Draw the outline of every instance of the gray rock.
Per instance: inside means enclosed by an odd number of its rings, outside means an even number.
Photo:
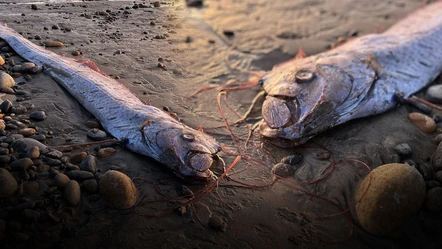
[[[18,159],[14,161],[10,164],[11,170],[22,171],[24,171],[28,169],[35,164],[33,162],[30,158],[25,157],[27,158],[24,158]]]
[[[81,194],[80,187],[77,181],[73,180],[71,180],[66,184],[64,192],[64,197],[67,203],[71,205],[78,205],[80,202]]]
[[[406,143],[403,143],[396,145],[394,148],[397,153],[402,157],[410,157],[412,154],[412,150],[410,146]]]
[[[42,121],[46,119],[46,113],[43,111],[35,111],[30,114],[30,119],[32,119],[38,121]]]
[[[83,181],[88,179],[92,179],[94,178],[94,174],[88,171],[78,170],[73,170],[66,173],[69,178],[72,179],[80,181]]]
[[[430,166],[425,164],[423,164],[419,166],[419,171],[423,177],[426,181],[428,180],[432,180],[434,176],[434,172]]]
[[[289,177],[293,175],[295,171],[292,165],[283,163],[279,163],[275,165],[274,165],[272,169],[272,172],[276,175],[280,177],[285,178]]]
[[[9,100],[4,100],[0,105],[0,110],[4,113],[8,113],[12,107],[13,105],[11,101]]]
[[[427,190],[429,190],[436,187],[441,187],[441,183],[435,180],[428,180],[430,181],[426,181],[426,186]]]
[[[46,153],[45,152],[45,156],[56,159],[60,159],[63,155],[64,154],[60,151],[51,149],[52,150]]]
[[[60,173],[55,176],[54,181],[55,186],[57,186],[59,188],[64,188],[66,185],[70,180],[68,176],[62,173]]]
[[[81,170],[90,171],[88,172],[96,173],[97,171],[96,163],[96,159],[95,157],[91,155],[87,155],[85,159],[81,162],[80,167]]]
[[[82,185],[85,190],[90,193],[97,193],[98,189],[98,184],[96,180],[94,179],[88,179],[83,182]]]
[[[18,189],[18,185],[15,179],[6,169],[0,168],[0,198],[9,196],[10,195],[14,193]]]
[[[438,103],[442,103],[442,85],[438,84],[440,85],[434,85],[428,88],[426,95],[427,93],[427,96],[428,100],[434,102]]]
[[[13,148],[15,152],[20,153],[29,153],[29,151],[33,149],[34,146],[37,146],[42,154],[49,152],[47,146],[36,140],[31,138],[22,138],[16,140],[11,143],[11,148]]]
[[[442,187],[435,187],[437,188],[430,189],[427,194],[424,204],[424,205],[429,211],[434,212],[441,212],[442,210]]]
[[[15,80],[8,74],[2,71],[0,71],[0,88],[7,87],[13,87],[15,84]]]
[[[90,130],[89,130],[87,134],[87,137],[95,141],[102,141],[107,139],[107,133],[103,131],[95,128]]]

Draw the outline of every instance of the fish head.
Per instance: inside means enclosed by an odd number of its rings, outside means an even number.
[[[158,155],[162,156],[158,159],[171,169],[176,175],[185,180],[191,182],[205,182],[216,178],[210,168],[224,167],[224,161],[217,154],[221,148],[217,141],[211,136],[203,132],[192,129],[179,123],[173,124],[164,125],[162,129],[153,134],[148,127],[144,127],[145,140],[154,144]]]
[[[276,66],[259,80],[267,95],[262,107],[262,114],[263,120],[259,128],[262,135],[266,137],[287,139],[293,141],[295,145],[303,143],[318,133],[336,125],[344,120],[367,93],[375,78],[375,72],[367,62],[351,55],[333,54],[320,54],[320,55],[297,60],[293,60]]]

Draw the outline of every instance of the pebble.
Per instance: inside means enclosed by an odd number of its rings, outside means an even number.
[[[52,150],[46,153],[45,152],[45,156],[55,159],[59,159],[63,157],[63,153],[60,151],[53,149]]]
[[[285,157],[281,159],[281,163],[289,164],[291,165],[295,165],[300,164],[303,160],[303,155],[301,154],[294,154]]]
[[[80,201],[81,196],[80,187],[77,181],[73,180],[70,180],[66,185],[64,189],[64,197],[67,203],[71,205],[78,205]]]
[[[412,154],[412,150],[410,146],[406,143],[403,143],[396,145],[394,148],[397,153],[402,157],[410,157]]]
[[[441,185],[441,183],[435,180],[428,180],[430,181],[426,181],[426,184],[427,190],[437,187],[440,187]]]
[[[441,212],[442,210],[442,187],[436,187],[429,190],[425,199],[424,205],[429,211],[434,212]]]
[[[97,171],[96,163],[96,159],[95,157],[91,155],[87,155],[83,161],[81,162],[80,167],[81,170],[88,171],[94,173],[98,172]]]
[[[55,41],[49,40],[42,43],[47,47],[62,47],[65,45],[61,42],[59,41]]]
[[[295,172],[294,167],[293,169],[292,165],[283,163],[279,163],[275,165],[274,165],[272,169],[272,173],[282,178],[286,178],[292,176]]]
[[[87,152],[79,152],[81,153],[76,154],[71,157],[71,162],[74,163],[81,163],[86,157],[88,155]]]
[[[442,103],[442,85],[440,84],[436,85],[434,85],[428,88],[427,92],[426,93],[428,100],[432,102],[438,103]]]
[[[93,173],[89,172],[90,171],[77,170],[73,170],[66,173],[69,178],[72,179],[80,181],[85,181],[83,180],[91,179],[95,178]]]
[[[10,164],[11,170],[18,170],[23,171],[28,169],[32,166],[34,166],[34,165],[33,161],[29,158],[25,157],[27,158],[24,158],[18,159],[14,161]]]
[[[4,120],[0,120],[0,130],[4,130],[6,126],[5,123],[5,121]]]
[[[15,80],[8,74],[2,71],[0,71],[0,88],[7,87],[13,87],[15,84]]]
[[[23,72],[27,72],[37,65],[33,64],[35,63],[30,62],[26,62],[22,64],[20,68],[20,71]]]
[[[438,144],[442,142],[442,134],[439,134],[435,136],[434,139],[435,143]]]
[[[43,111],[35,111],[30,114],[30,119],[38,121],[42,121],[46,119],[46,113]]]
[[[22,138],[16,140],[11,143],[11,148],[17,153],[21,153],[28,154],[30,150],[32,150],[34,146],[37,146],[42,154],[44,154],[48,152],[48,150],[47,146],[36,140],[31,138]]]
[[[4,100],[0,105],[0,110],[4,113],[8,113],[11,108],[12,108],[12,102],[9,100]]]
[[[62,164],[61,160],[57,159],[50,158],[45,162],[50,166],[58,166],[62,165]]]
[[[18,189],[18,185],[15,179],[10,173],[10,172],[5,169],[1,168],[0,169],[0,198],[6,197],[14,193]]]
[[[435,174],[434,179],[435,177],[435,181],[436,180],[440,183],[442,183],[442,171],[437,171]]]
[[[89,120],[86,122],[86,126],[91,129],[96,128],[98,128],[96,129],[100,128],[101,125],[98,120]]]
[[[436,124],[434,120],[430,117],[426,115],[417,112],[413,112],[408,114],[408,119],[416,126],[422,131],[426,133],[431,133],[435,131],[436,129]]]
[[[384,236],[389,234],[399,227],[413,214],[421,207],[425,197],[426,189],[424,180],[416,169],[406,164],[400,164],[394,163],[380,166],[373,170],[360,184],[356,193],[356,200],[362,200],[356,203],[356,212],[360,223],[365,230],[375,235]]]
[[[418,169],[420,173],[424,179],[425,180],[432,180],[434,176],[434,172],[430,165],[425,164],[423,164],[419,166]]]
[[[55,186],[57,186],[59,188],[64,188],[70,180],[70,178],[66,175],[62,173],[60,173],[55,176],[54,181]]]
[[[33,146],[28,152],[26,155],[28,155],[26,156],[32,159],[37,159],[40,155],[40,151],[38,147],[39,146]]]
[[[95,141],[100,141],[105,140],[107,139],[107,135],[106,132],[103,131],[96,128],[92,128],[94,129],[89,130],[87,134],[87,137]]]
[[[15,92],[13,88],[9,87],[2,87],[0,90],[2,92],[8,94],[15,94]]]
[[[32,10],[38,10],[38,6],[36,4],[32,4],[31,7]]]
[[[39,183],[35,181],[29,181],[23,184],[23,193],[27,195],[33,195],[39,192],[40,188]]]
[[[50,167],[50,166],[46,164],[42,164],[37,167],[37,172],[41,173],[45,172],[49,172],[48,171]]]
[[[216,215],[212,215],[209,219],[208,223],[209,227],[210,227],[216,230],[224,231],[226,227],[226,225],[225,223],[220,216]]]
[[[11,160],[11,156],[7,155],[1,155],[0,158],[0,164],[4,165],[9,163]]]
[[[110,170],[105,173],[100,179],[99,184],[99,188],[100,192],[105,198],[111,206],[118,209],[122,209],[129,208],[134,205],[137,198],[137,190],[131,179],[126,175],[118,171]]]
[[[115,153],[116,151],[116,149],[111,147],[108,147],[100,149],[97,153],[97,157],[100,158],[104,158],[109,156]]]
[[[319,160],[325,161],[323,160],[329,160],[331,156],[332,155],[328,152],[320,152],[316,154],[316,158]]]
[[[24,137],[28,137],[32,136],[36,134],[36,130],[32,128],[24,128],[22,129],[21,129],[17,132],[20,134],[24,136]]]
[[[88,179],[90,180],[85,180],[82,184],[82,186],[87,192],[92,193],[96,193],[98,190],[98,184],[96,180],[94,179]]]
[[[40,213],[37,211],[29,209],[25,209],[22,213],[23,217],[24,218],[29,221],[31,221],[35,223],[37,222],[40,217]]]
[[[1,55],[0,58],[0,66],[3,66],[5,63],[5,61],[3,57]]]

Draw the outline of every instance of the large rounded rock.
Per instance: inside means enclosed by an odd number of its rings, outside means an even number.
[[[105,198],[112,207],[120,209],[129,208],[134,204],[137,198],[137,191],[135,186],[130,178],[126,175],[118,171],[110,170],[105,173],[100,179],[99,184],[99,191]]]
[[[420,174],[415,168],[405,164],[392,163],[383,165],[375,169],[362,181],[357,190],[356,195],[356,210],[359,221],[363,228],[372,234],[382,236],[390,234],[395,229],[402,225],[407,219],[421,207],[425,197],[426,190],[424,180]]]
[[[16,181],[12,175],[6,169],[0,168],[0,198],[9,196],[10,195],[15,192],[18,188],[17,182]]]
[[[80,187],[77,181],[73,180],[71,180],[65,185],[64,192],[64,196],[67,203],[71,205],[77,205],[80,203],[81,195]]]
[[[0,71],[0,88],[9,87],[13,87],[15,84],[15,80],[8,74],[2,71]]]

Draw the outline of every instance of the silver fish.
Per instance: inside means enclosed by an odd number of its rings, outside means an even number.
[[[399,100],[396,96],[408,97],[431,83],[442,72],[442,3],[438,2],[421,9],[391,27],[382,34],[373,34],[354,39],[341,46],[323,53],[297,60],[292,60],[276,66],[259,80],[267,95],[262,108],[263,121],[258,129],[264,137],[289,139],[296,144],[302,144],[312,137],[325,130],[353,119],[382,113],[396,106]]]
[[[62,57],[31,42],[3,24],[0,28],[0,37],[4,40],[21,56],[27,60],[43,67],[46,72],[63,87],[82,105],[100,121],[104,129],[120,141],[124,141],[127,148],[133,151],[150,157],[162,163],[179,176],[188,180],[209,180],[213,178],[213,174],[209,168],[218,164],[223,166],[223,161],[217,154],[220,150],[220,146],[213,137],[189,127],[171,117],[168,113],[153,106],[145,105],[136,96],[120,83],[95,71],[84,65]]]

